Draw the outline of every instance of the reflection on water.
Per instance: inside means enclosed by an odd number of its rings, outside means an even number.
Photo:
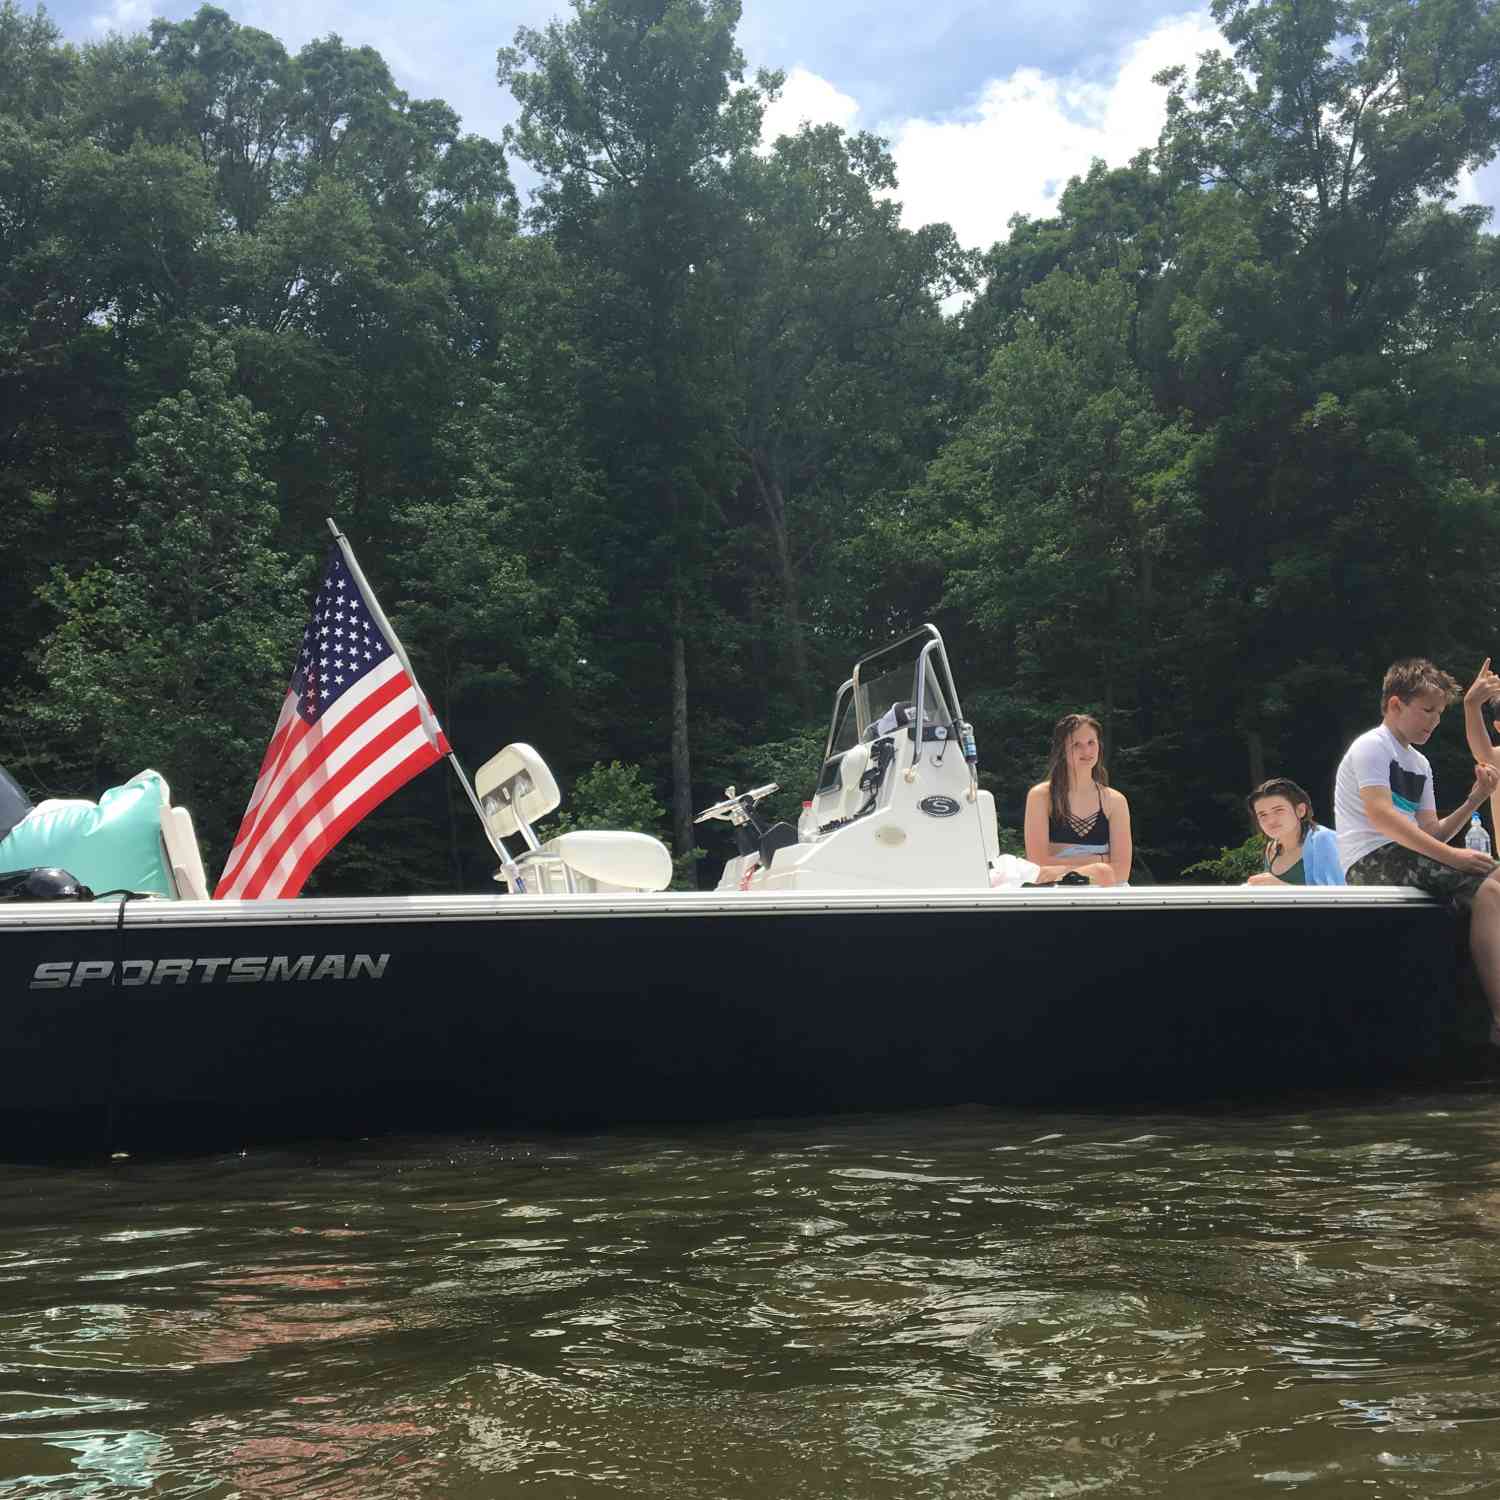
[[[1500,1492],[1500,1097],[1473,1092],[1248,1118],[1039,1116],[970,1111],[641,1135],[385,1142],[194,1161],[116,1162],[105,1168],[0,1168],[0,1496],[385,1497],[912,1497],[1249,1494],[1494,1495]]]

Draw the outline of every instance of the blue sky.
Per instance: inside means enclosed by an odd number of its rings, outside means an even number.
[[[1161,118],[1161,92],[1149,79],[1161,66],[1190,60],[1218,39],[1207,10],[1176,0],[851,0],[745,0],[739,39],[750,65],[786,69],[790,83],[769,127],[792,128],[803,118],[878,131],[892,141],[908,223],[947,220],[966,244],[982,248],[1001,236],[1012,212],[1048,213],[1061,187],[1096,155],[1116,165],[1155,139]],[[568,11],[564,0],[508,0],[482,9],[448,0],[218,0],[239,21],[268,30],[291,49],[334,31],[351,44],[371,44],[384,55],[401,86],[414,96],[443,98],[461,114],[467,130],[495,136],[513,115],[511,100],[494,83],[494,55],[521,24],[539,25]],[[153,13],[179,20],[197,8],[194,0],[57,0],[47,10],[71,40],[144,29]],[[1461,187],[1460,198],[1500,207],[1500,163],[1492,163]]]

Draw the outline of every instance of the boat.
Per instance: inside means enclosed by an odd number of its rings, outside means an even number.
[[[556,779],[532,746],[507,744],[474,778],[480,809],[504,858],[493,895],[209,901],[186,810],[162,819],[163,863],[178,887],[170,896],[0,901],[1,1046],[8,1068],[0,1110],[0,1158],[138,1149],[204,1150],[296,1135],[469,1128],[582,1127],[956,1106],[1108,1107],[1222,1103],[1303,1090],[1385,1087],[1475,1076],[1489,1067],[1488,1018],[1472,986],[1461,985],[1453,919],[1446,907],[1411,889],[1027,885],[999,847],[995,816],[940,632],[930,625],[861,659],[835,695],[821,771],[796,826],[761,816],[774,784],[727,794],[699,817],[729,824],[736,844],[714,891],[669,891],[670,854],[647,835],[606,830],[542,837],[536,826],[561,804]]]

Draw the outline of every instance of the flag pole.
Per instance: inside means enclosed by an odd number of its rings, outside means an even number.
[[[368,604],[370,612],[381,629],[414,686],[424,727],[435,742],[441,732],[417,679],[406,652],[363,573],[349,543],[332,518],[328,517],[326,521],[344,560]],[[492,848],[502,862],[502,867],[513,890],[524,889],[516,864],[503,841],[492,829],[472,785],[450,744],[445,756],[467,796]]]

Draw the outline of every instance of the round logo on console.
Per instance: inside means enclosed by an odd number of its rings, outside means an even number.
[[[922,799],[917,805],[920,810],[930,816],[940,818],[952,817],[960,812],[960,803],[953,798],[941,795],[933,795]]]

